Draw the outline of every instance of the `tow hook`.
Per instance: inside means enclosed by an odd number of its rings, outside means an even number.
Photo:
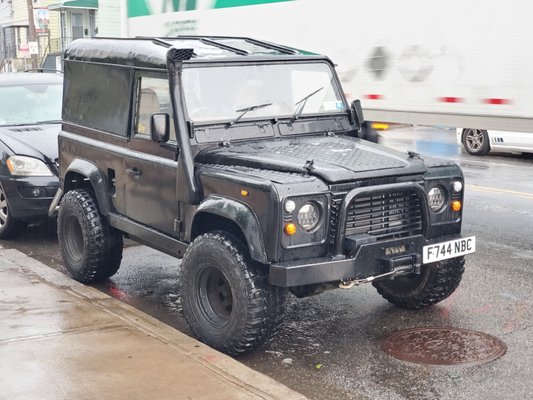
[[[408,270],[404,267],[394,268],[390,271],[386,273],[378,275],[372,276],[362,279],[354,279],[342,280],[339,284],[339,288],[344,289],[349,289],[354,286],[358,286],[366,283],[370,283],[377,279],[384,277],[393,275],[397,273],[404,272],[410,272],[414,269],[409,265]]]

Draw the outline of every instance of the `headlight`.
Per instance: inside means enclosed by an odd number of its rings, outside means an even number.
[[[22,156],[12,156],[7,159],[6,164],[12,175],[19,176],[54,176],[50,170],[43,161],[32,157]]]
[[[458,193],[462,190],[463,186],[463,185],[461,181],[455,181],[453,182],[452,183],[452,188],[454,192]]]
[[[285,203],[284,208],[286,212],[291,213],[295,210],[296,206],[295,202],[292,200],[287,200]]]
[[[320,220],[320,210],[316,204],[310,202],[306,202],[300,209],[297,216],[298,222],[301,228],[307,231],[313,230],[318,224]]]
[[[446,197],[445,192],[441,187],[437,186],[431,189],[428,193],[428,201],[430,208],[434,211],[438,211],[442,208],[444,204],[446,199],[444,198]]]

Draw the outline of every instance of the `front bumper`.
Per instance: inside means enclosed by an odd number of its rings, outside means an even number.
[[[14,218],[28,222],[33,222],[48,219],[48,210],[53,197],[57,191],[59,184],[57,177],[10,177],[2,179],[2,187],[6,196],[10,209],[11,214]]]
[[[421,265],[423,247],[430,244],[461,238],[461,235],[452,235],[429,240],[422,235],[417,235],[411,237],[359,245],[353,257],[340,256],[336,259],[327,258],[278,263],[270,265],[269,274],[269,282],[274,286],[289,287],[332,282],[345,281],[353,279],[362,279],[390,272],[395,268],[402,266],[412,266],[413,272],[417,272]]]

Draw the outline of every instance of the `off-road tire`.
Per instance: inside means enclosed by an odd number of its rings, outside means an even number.
[[[464,270],[464,257],[459,257],[454,259],[433,263],[422,266],[422,272],[419,276],[413,274],[397,278],[393,280],[387,280],[372,282],[378,292],[388,301],[397,306],[408,309],[417,310],[433,305],[449,297],[456,289],[460,283]]]
[[[27,224],[22,221],[13,217],[4,191],[0,185],[0,239],[10,239],[18,235],[23,232]]]
[[[123,244],[123,238],[122,233],[109,225],[103,216],[99,214],[97,203],[91,193],[83,189],[75,189],[66,193],[61,202],[58,215],[58,231],[59,247],[65,266],[74,279],[84,283],[90,283],[102,281],[114,275],[119,269],[122,256]]]
[[[462,133],[462,142],[465,149],[469,154],[473,155],[482,156],[487,154],[490,150],[490,146],[488,134],[486,130],[476,129],[464,129]]]
[[[216,231],[201,235],[194,240],[187,250],[182,261],[178,283],[184,316],[193,334],[201,341],[228,354],[236,355],[253,349],[266,342],[278,332],[283,319],[286,290],[269,284],[265,268],[251,259],[247,250],[236,237],[228,233]]]

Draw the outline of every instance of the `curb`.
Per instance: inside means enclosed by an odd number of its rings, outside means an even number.
[[[230,382],[261,398],[272,399],[305,400],[307,398],[271,378],[248,367],[234,359],[184,334],[137,309],[118,300],[94,288],[80,283],[17,250],[0,248],[2,257],[22,267],[24,272],[36,275],[45,283],[62,290],[118,318],[128,325],[137,329],[177,351],[216,374],[222,379]]]

